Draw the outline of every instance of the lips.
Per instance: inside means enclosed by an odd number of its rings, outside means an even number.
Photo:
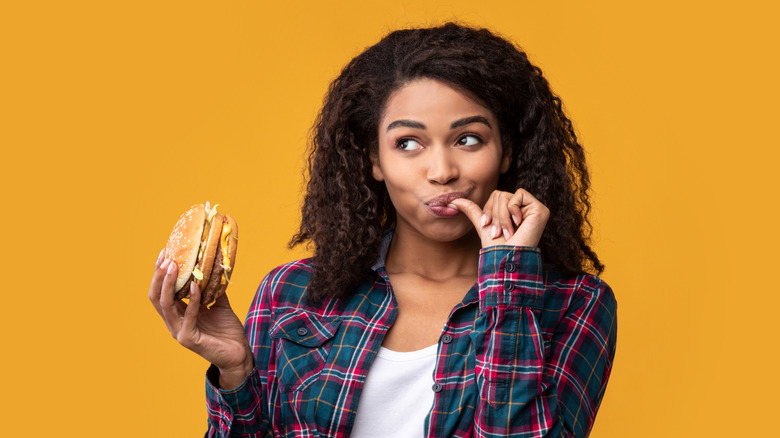
[[[459,210],[448,206],[455,199],[462,198],[466,198],[465,194],[461,192],[453,192],[437,196],[425,202],[425,203],[434,215],[442,217],[453,217],[458,215]]]
[[[445,206],[451,203],[453,199],[464,198],[467,196],[463,193],[459,192],[452,192],[435,197],[425,202],[426,205],[431,206]]]

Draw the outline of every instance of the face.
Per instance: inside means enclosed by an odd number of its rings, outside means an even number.
[[[378,156],[372,157],[374,179],[384,182],[397,214],[396,232],[412,232],[436,241],[455,241],[474,231],[474,227],[465,215],[446,206],[453,198],[464,197],[483,207],[497,186],[500,174],[509,170],[511,152],[502,149],[497,119],[491,111],[465,95],[443,83],[429,79],[419,79],[395,91],[389,98],[379,123],[379,139]]]

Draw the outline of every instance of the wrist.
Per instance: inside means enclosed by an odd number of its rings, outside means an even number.
[[[249,352],[245,361],[241,365],[230,367],[218,367],[219,371],[219,388],[225,390],[231,390],[236,388],[243,383],[252,371],[254,367],[253,355]]]

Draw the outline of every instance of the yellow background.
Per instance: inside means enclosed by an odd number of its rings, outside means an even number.
[[[4,436],[201,436],[205,427],[204,362],[175,343],[145,296],[153,264],[179,214],[194,202],[220,202],[241,224],[239,259],[230,295],[236,311],[243,315],[262,276],[274,266],[303,254],[285,249],[297,225],[305,142],[328,83],[349,59],[393,28],[453,20],[491,28],[523,45],[562,98],[587,151],[593,177],[595,244],[619,301],[619,344],[614,370],[592,437],[755,436],[774,428],[778,391],[778,180],[778,11],[771,1],[554,1],[288,1],[73,1],[4,2],[0,9],[0,113],[4,303],[0,322],[3,392],[0,407]]]

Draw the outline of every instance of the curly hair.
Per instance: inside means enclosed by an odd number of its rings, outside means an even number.
[[[513,165],[499,180],[499,190],[513,192],[522,186],[550,209],[550,218],[539,244],[544,259],[563,271],[573,273],[586,271],[600,274],[605,268],[589,245],[592,228],[588,218],[590,204],[588,191],[590,184],[583,148],[578,142],[571,123],[564,113],[561,100],[551,90],[540,69],[531,63],[524,52],[508,41],[484,29],[475,29],[448,22],[440,27],[394,31],[350,61],[331,84],[313,129],[308,165],[308,181],[299,230],[289,243],[291,247],[310,241],[315,247],[314,270],[309,286],[308,299],[316,301],[328,296],[346,296],[351,293],[378,257],[384,232],[395,224],[395,211],[384,185],[373,179],[371,155],[378,153],[378,125],[386,102],[394,91],[416,79],[433,79],[449,85],[476,99],[497,116],[502,145],[511,147]]]

